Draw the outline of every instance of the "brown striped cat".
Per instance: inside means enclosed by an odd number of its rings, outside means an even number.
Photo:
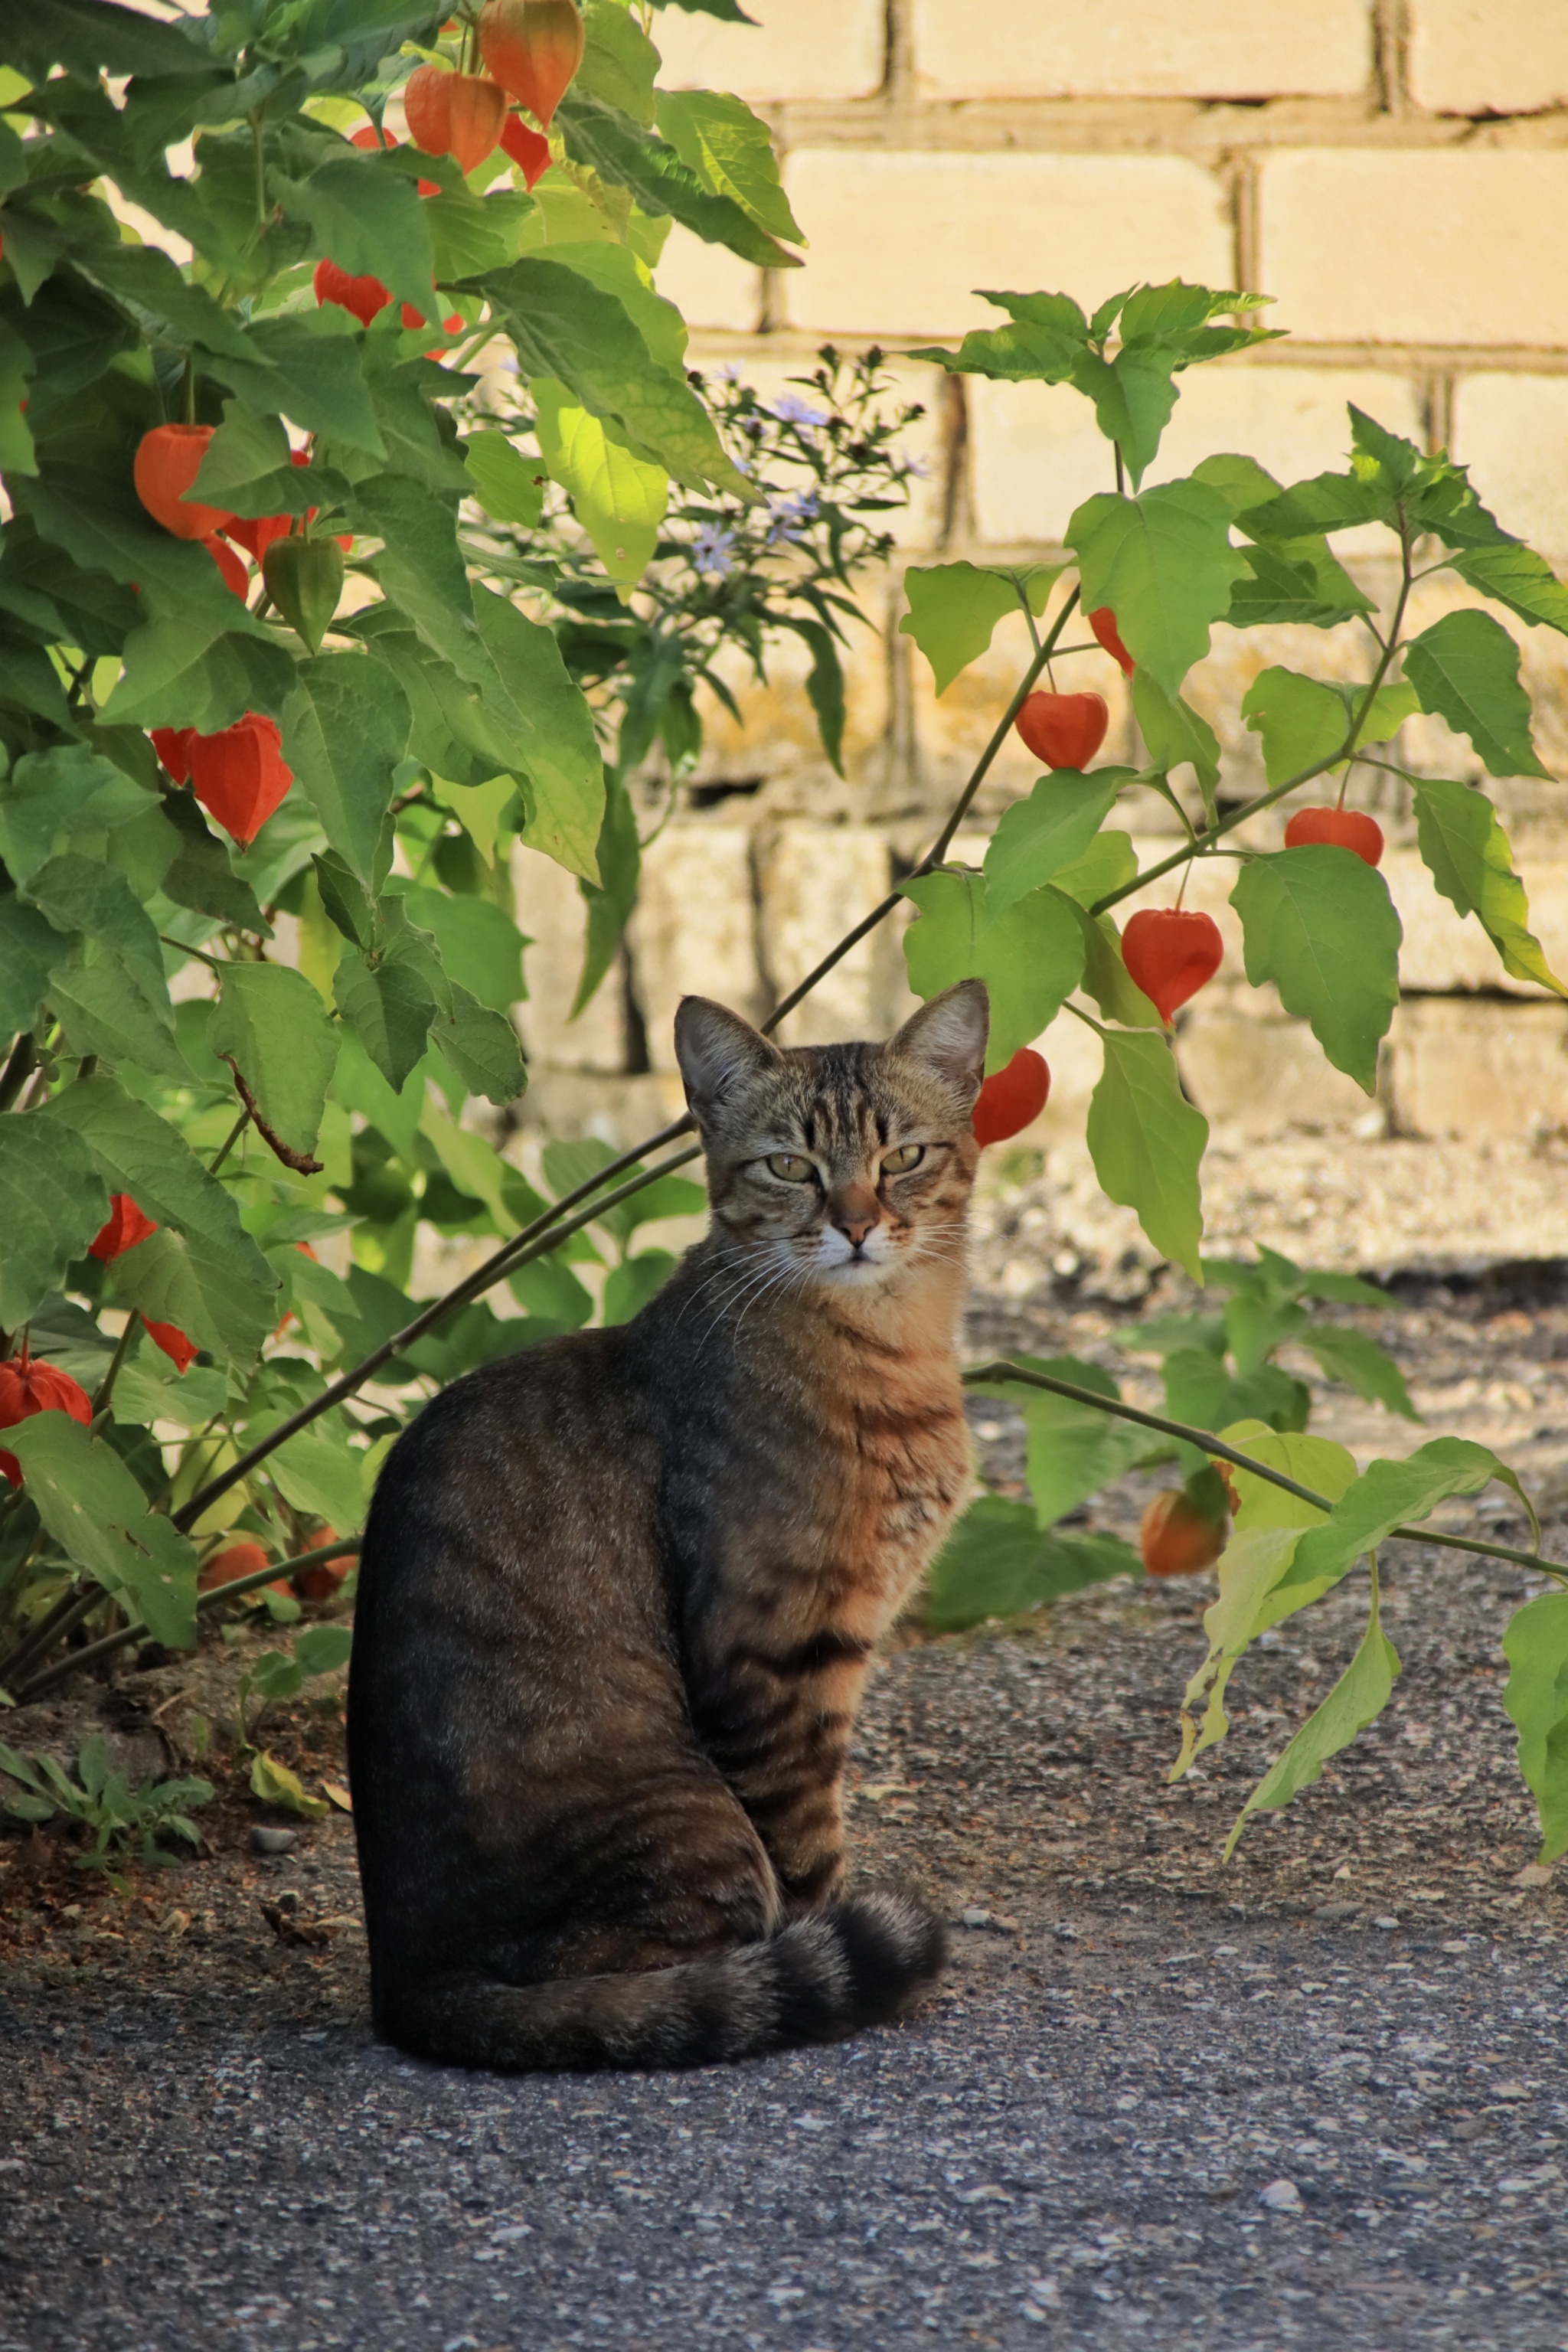
[[[633,1322],[557,1339],[461,1379],[427,1407],[389,1455],[365,1532],[351,1679],[350,1755],[377,2032],[410,2053],[496,2068],[689,2065],[833,2038],[900,2014],[934,1982],[944,1957],[941,1922],[908,1895],[845,1892],[841,1779],[868,1660],[944,1534],[971,1474],[954,1350],[988,1015],[984,987],[966,981],[921,1009],[889,1043],[781,1050],[721,1005],[689,997],[676,1017],[677,1055],[707,1156],[711,1229]]]

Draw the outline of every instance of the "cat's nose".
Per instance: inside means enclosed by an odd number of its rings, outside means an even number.
[[[832,1223],[858,1248],[880,1221],[880,1209],[873,1192],[864,1185],[849,1185],[835,1195],[830,1203]]]

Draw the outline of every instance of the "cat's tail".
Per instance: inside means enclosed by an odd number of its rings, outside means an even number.
[[[708,1958],[641,1972],[571,1977],[516,1987],[479,1972],[452,1970],[391,1990],[376,2003],[381,2034],[413,2053],[450,2063],[498,2069],[674,2068],[730,2062],[801,2044],[826,2042],[898,2017],[915,2003],[941,1974],[947,1942],[941,1920],[908,1895],[881,1892],[856,1895],[761,1940]]]

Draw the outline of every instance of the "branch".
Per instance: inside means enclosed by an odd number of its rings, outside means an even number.
[[[337,1559],[360,1551],[360,1539],[357,1536],[327,1544],[198,1594],[195,1604],[199,1615],[248,1592],[328,1559]],[[22,1686],[15,1695],[17,1704],[26,1704],[66,1675],[149,1636],[149,1627],[139,1621],[68,1655]],[[95,1592],[94,1602],[103,1596]]]
[[[1035,1387],[1186,1443],[1287,1492],[1330,1516],[1334,1508],[1333,1501],[1227,1444],[1213,1433],[1133,1407],[1121,1401],[1003,1360],[968,1370],[961,1376],[965,1386],[1010,1381]],[[1402,1524],[1390,1530],[1394,1537],[1503,1560],[1541,1570],[1568,1585],[1568,1565],[1549,1560],[1538,1553],[1441,1533],[1426,1527]]]

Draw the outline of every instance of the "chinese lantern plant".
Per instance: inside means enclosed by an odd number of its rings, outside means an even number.
[[[482,1296],[468,1297],[360,1402],[360,1360],[420,1309],[405,1293],[416,1226],[504,1237],[537,1208],[470,1107],[510,1105],[527,1085],[512,1011],[525,992],[511,859],[520,838],[597,889],[608,788],[596,717],[497,530],[542,503],[523,457],[468,404],[475,351],[528,400],[546,335],[553,394],[590,401],[595,429],[651,478],[767,511],[688,378],[674,307],[649,310],[645,268],[674,215],[752,266],[795,266],[774,232],[787,215],[764,131],[735,100],[685,91],[679,104],[750,129],[752,181],[737,195],[679,160],[653,129],[658,50],[629,23],[613,58],[542,16],[502,29],[530,67],[528,119],[481,57],[475,6],[458,21],[398,19],[324,48],[310,12],[212,14],[22,11],[7,37],[12,143],[0,299],[19,398],[2,449],[7,555],[48,598],[1,614],[0,913],[0,1688],[19,1696],[115,1621],[179,1649],[196,1640],[198,1567],[254,1546],[286,1587],[309,1527],[342,1528],[343,1546],[305,1574],[341,1591],[393,1400],[487,1360],[504,1328]],[[602,240],[537,258],[540,180],[567,82],[582,107],[617,110],[616,158],[570,167]],[[145,238],[128,245],[103,191],[135,187]],[[389,100],[407,113],[403,144],[384,129]],[[178,177],[157,159],[189,143]]]

